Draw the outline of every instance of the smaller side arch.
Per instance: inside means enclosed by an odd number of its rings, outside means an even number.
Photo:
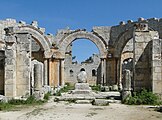
[[[19,29],[16,29],[15,33],[23,33],[27,32],[27,33],[31,34],[32,38],[37,42],[44,51],[44,57],[46,58],[50,58],[51,56],[50,44],[48,38],[45,37],[41,31],[37,29],[32,26],[23,26],[19,27]]]
[[[114,53],[114,57],[119,58],[121,57],[121,54],[123,49],[128,41],[132,38],[133,38],[133,28],[131,28],[125,31],[125,32],[120,35],[119,36],[115,44],[115,45],[114,49],[115,47]]]

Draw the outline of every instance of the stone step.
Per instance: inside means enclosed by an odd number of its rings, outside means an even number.
[[[79,104],[92,104],[92,100],[76,100],[76,102],[74,103]]]
[[[99,99],[106,99],[117,100],[121,100],[121,96],[120,92],[100,92],[94,96],[96,97],[94,98]]]

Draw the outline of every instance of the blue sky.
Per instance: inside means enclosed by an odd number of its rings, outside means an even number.
[[[121,21],[126,21],[130,19],[135,21],[136,20],[140,17],[149,18],[155,17],[160,18],[162,18],[162,0],[0,0],[0,19],[12,18],[17,19],[17,21],[23,20],[30,24],[32,20],[36,20],[39,22],[39,26],[41,27],[45,27],[46,29],[46,33],[51,33],[55,34],[58,29],[66,28],[67,26],[71,28],[71,29],[86,28],[89,32],[93,26],[111,26],[116,25]],[[94,49],[89,51],[79,53],[79,52],[74,53],[80,61],[87,58],[88,57],[94,52],[95,52],[95,46],[94,44]],[[87,45],[87,49],[91,46],[92,46],[88,40],[86,46],[85,44],[84,46],[84,50]],[[75,47],[78,49],[79,48],[81,52],[82,50],[82,43],[79,43],[79,47]],[[77,50],[72,50],[75,51]]]

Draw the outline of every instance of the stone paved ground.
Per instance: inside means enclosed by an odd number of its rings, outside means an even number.
[[[111,104],[108,106],[93,106],[89,104],[79,104],[67,103],[63,102],[57,103],[52,101],[42,106],[32,107],[24,108],[18,111],[2,112],[0,112],[0,120],[162,120],[162,113],[154,111],[154,110],[155,109],[149,108],[149,106],[129,106],[118,103],[119,104],[115,103]]]

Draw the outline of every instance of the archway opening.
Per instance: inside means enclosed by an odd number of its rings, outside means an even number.
[[[119,69],[119,74],[117,75],[121,78],[118,79],[120,80],[119,83],[122,83],[124,70],[126,70],[126,69],[130,71],[132,76],[133,68],[133,38],[130,39],[129,38],[125,44],[124,49],[123,47],[121,54],[120,52],[120,57],[119,66],[120,64],[118,71]]]
[[[77,76],[80,71],[83,70],[87,73],[87,82],[92,85],[96,84],[97,80],[97,75],[101,74],[96,72],[97,71],[101,71],[97,69],[102,69],[98,66],[100,66],[100,55],[99,50],[95,44],[91,41],[88,39],[76,39],[67,47],[65,55],[65,82],[69,82],[69,83],[73,84],[77,82]],[[73,75],[70,74],[72,73],[68,71],[73,71]],[[93,70],[93,75],[92,73]]]

